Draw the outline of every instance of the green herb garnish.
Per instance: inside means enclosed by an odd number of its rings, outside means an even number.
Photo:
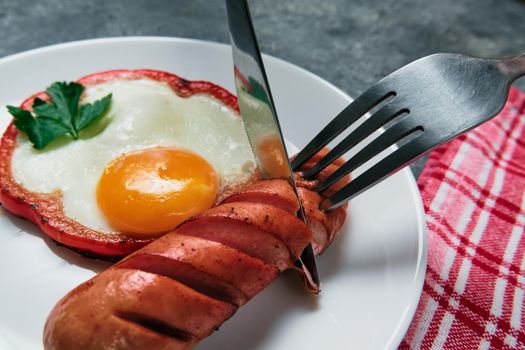
[[[70,135],[73,139],[77,140],[81,131],[96,120],[102,117],[108,110],[111,103],[112,94],[110,94],[101,99],[89,104],[79,105],[80,98],[84,90],[83,85],[73,82],[69,83],[63,82],[56,82],[46,89],[46,91],[52,101],[48,103],[36,97],[33,103],[33,113],[28,111],[14,106],[7,106],[8,111],[14,118],[14,124],[18,129],[26,134],[36,149],[42,149],[57,137],[65,135]]]

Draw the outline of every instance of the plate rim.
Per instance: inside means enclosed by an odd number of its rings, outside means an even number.
[[[421,296],[425,279],[428,254],[428,244],[426,216],[417,183],[409,167],[405,168],[397,172],[404,177],[410,188],[410,196],[416,208],[415,215],[417,223],[418,252],[417,256],[416,269],[412,283],[414,287],[410,303],[401,315],[397,326],[386,345],[387,349],[397,349],[404,337],[415,315]],[[5,56],[0,58],[0,66],[21,59],[35,55],[57,50],[91,45],[127,42],[132,43],[149,42],[185,43],[192,44],[209,45],[229,50],[229,44],[199,39],[165,36],[116,36],[90,39],[77,40],[42,46]],[[322,77],[296,64],[274,56],[262,53],[264,59],[288,66],[290,68],[297,70],[331,89],[349,102],[353,100],[350,96],[341,89]]]

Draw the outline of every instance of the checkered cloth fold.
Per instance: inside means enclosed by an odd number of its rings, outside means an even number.
[[[524,306],[525,272],[525,94],[512,88],[507,105],[496,118],[432,152],[425,168],[418,181],[424,205],[428,227],[428,264],[423,291],[415,317],[399,349],[525,349],[525,310]]]

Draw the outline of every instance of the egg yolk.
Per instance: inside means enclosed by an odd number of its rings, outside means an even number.
[[[97,187],[97,201],[101,210],[115,229],[137,238],[149,238],[158,236],[174,228],[184,220],[211,207],[216,199],[218,191],[218,178],[213,168],[205,159],[194,153],[183,149],[160,147],[154,147],[127,153],[117,158],[107,165]]]

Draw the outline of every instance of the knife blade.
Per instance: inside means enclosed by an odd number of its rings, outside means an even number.
[[[247,0],[226,0],[234,67],[235,85],[242,119],[258,166],[261,172],[262,177],[266,179],[275,178],[286,179],[292,187],[296,195],[299,206],[298,217],[306,223],[304,210],[299,198],[293,174],[274,103],[255,33]],[[312,245],[308,244],[302,254],[297,266],[305,272],[305,281],[311,291],[318,292],[320,283],[319,275]]]

